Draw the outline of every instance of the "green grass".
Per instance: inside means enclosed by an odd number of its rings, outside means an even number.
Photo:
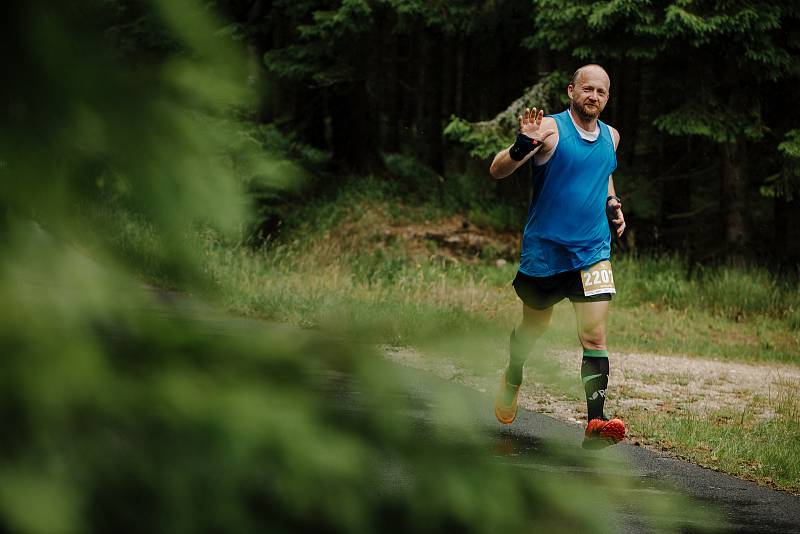
[[[519,318],[520,306],[510,284],[517,266],[511,262],[499,267],[492,262],[468,263],[426,258],[410,253],[400,242],[383,243],[380,228],[386,214],[381,204],[364,210],[355,222],[341,223],[319,236],[301,230],[297,239],[258,251],[209,239],[207,246],[208,270],[223,289],[225,305],[241,313],[308,326],[369,333],[371,340],[400,344],[415,344],[443,332],[452,333],[482,331],[502,339]],[[800,363],[800,332],[793,324],[798,303],[797,290],[761,271],[721,269],[687,281],[682,260],[675,258],[627,258],[614,262],[619,294],[615,299],[609,321],[609,341],[613,350],[693,355],[737,360]],[[575,324],[569,306],[559,306],[556,312],[547,343],[558,348],[575,346]]]
[[[316,252],[320,257],[313,261],[301,261],[290,251],[255,253],[243,248],[228,249],[223,246],[212,246],[208,252],[210,271],[222,288],[225,305],[239,312],[274,320],[367,336],[373,341],[406,344],[437,336],[442,332],[458,333],[477,329],[507,329],[511,324],[508,320],[513,303],[502,297],[503,290],[493,285],[493,279],[497,274],[478,276],[466,268],[433,263],[422,265],[397,257],[388,260],[384,252],[369,253],[354,267],[335,259],[337,253],[323,245]],[[322,258],[332,258],[327,264]]]
[[[800,399],[795,384],[783,384],[775,396],[766,402],[776,415],[769,419],[759,419],[753,416],[746,401],[740,412],[718,411],[705,414],[685,414],[680,416],[661,412],[630,410],[621,413],[629,427],[635,429],[639,439],[701,465],[721,470],[740,477],[775,486],[800,494],[800,430],[797,425],[800,414]]]
[[[619,273],[620,302],[623,306],[646,304],[678,310],[701,309],[739,322],[764,317],[771,317],[786,320],[786,326],[797,328],[797,319],[800,308],[800,286],[797,281],[776,277],[764,268],[737,268],[731,267],[699,268],[689,277],[689,266],[684,258],[673,255],[652,257],[621,257],[614,263]]]

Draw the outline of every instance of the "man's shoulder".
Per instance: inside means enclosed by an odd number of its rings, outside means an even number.
[[[602,124],[610,130],[610,132],[616,136],[619,136],[619,131],[611,125],[610,124],[605,122],[598,119],[598,123]]]
[[[547,115],[543,118],[543,122],[545,120],[552,124],[556,124],[558,122],[557,118],[563,118],[568,111],[566,110],[561,112],[548,115]]]
[[[611,135],[614,146],[616,150],[616,148],[620,142],[621,136],[618,130],[609,124],[605,123],[603,123],[608,129]]]
[[[557,145],[560,134],[557,120],[551,116],[545,116],[542,121],[542,128],[545,130],[553,130],[554,134],[548,137],[544,141],[544,145],[540,151],[535,157],[535,159],[541,161],[542,157],[552,152]],[[537,165],[544,163],[536,162]]]

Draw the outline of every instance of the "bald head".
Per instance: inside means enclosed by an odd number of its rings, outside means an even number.
[[[575,72],[571,81],[567,88],[567,93],[570,100],[570,106],[574,116],[586,121],[585,125],[592,126],[588,131],[592,131],[593,123],[604,109],[609,98],[610,86],[609,76],[603,68],[595,64],[589,64],[581,67]]]
[[[570,85],[576,86],[581,80],[585,76],[599,77],[605,80],[608,88],[610,88],[610,79],[606,71],[600,65],[594,64],[587,64],[577,69],[571,78]]]

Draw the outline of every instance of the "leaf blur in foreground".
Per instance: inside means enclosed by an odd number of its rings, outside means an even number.
[[[497,463],[458,397],[434,391],[433,424],[411,420],[410,382],[371,352],[286,328],[228,318],[183,296],[165,300],[163,292],[144,289],[136,277],[143,272],[194,292],[204,277],[197,231],[234,232],[248,220],[247,183],[281,184],[286,170],[256,145],[231,141],[244,136],[248,93],[245,63],[240,52],[216,30],[218,25],[209,13],[191,2],[97,2],[74,3],[18,2],[3,21],[12,76],[3,83],[4,121],[0,156],[3,254],[0,260],[0,410],[3,432],[0,441],[0,531],[31,533],[117,532],[386,531],[547,531],[604,530],[592,511],[626,494],[622,483],[604,482],[606,496],[570,476],[528,471]],[[142,239],[116,243],[120,224]],[[358,390],[355,409],[342,399]],[[657,510],[670,512],[670,501],[659,501]]]

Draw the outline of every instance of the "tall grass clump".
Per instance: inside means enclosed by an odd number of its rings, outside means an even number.
[[[800,305],[800,285],[777,277],[764,268],[751,267],[749,268],[722,266],[713,270],[701,271],[699,277],[702,288],[703,304],[712,311],[733,318],[756,315],[762,315],[780,318],[788,317],[789,313]]]
[[[623,256],[614,262],[619,275],[616,279],[619,289],[620,301],[626,305],[654,304],[678,310],[693,309],[704,309],[714,314],[737,320],[749,317],[766,316],[786,320],[790,326],[800,303],[800,282],[777,276],[762,267],[735,267],[731,266],[699,267],[691,269],[686,259],[676,255],[656,256]]]
[[[212,236],[207,237],[207,269],[221,289],[226,305],[241,313],[306,326],[322,327],[326,330],[381,342],[401,344],[417,343],[445,333],[449,335],[498,331],[508,328],[508,310],[514,303],[507,298],[507,283],[495,284],[512,275],[513,266],[505,266],[501,275],[489,269],[485,275],[467,266],[445,261],[424,261],[392,248],[366,248],[356,243],[365,236],[351,236],[347,246],[331,238],[277,245],[257,251],[223,242]]]
[[[621,304],[633,306],[648,303],[679,309],[684,309],[698,304],[697,283],[687,278],[688,267],[686,260],[676,255],[666,256],[623,256],[614,260],[615,279]]]

